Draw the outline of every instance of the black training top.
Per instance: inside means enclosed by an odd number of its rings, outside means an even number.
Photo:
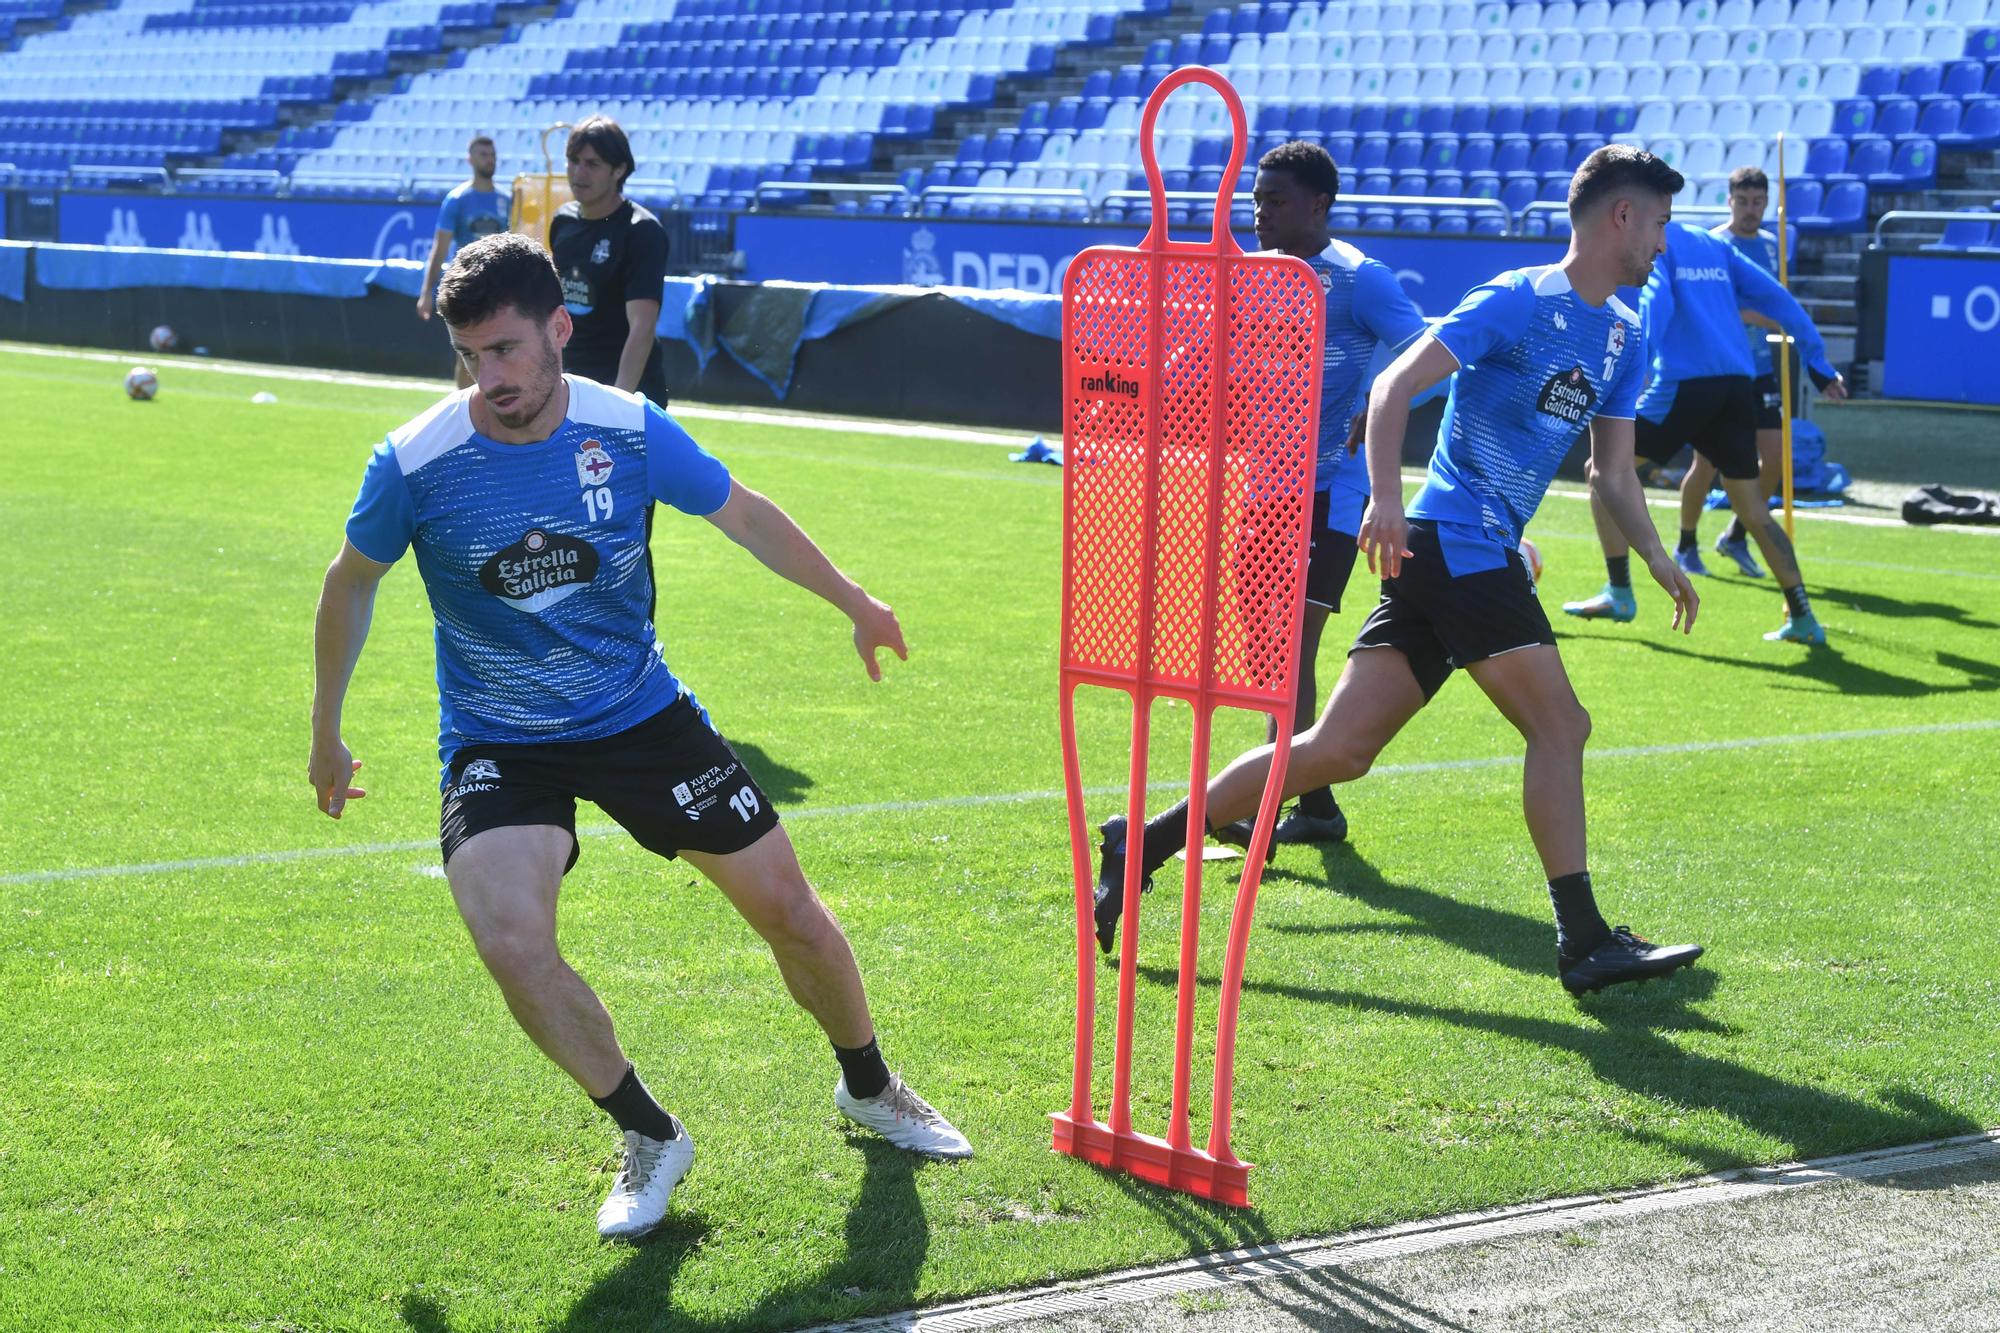
[[[551,252],[562,283],[565,306],[573,317],[575,332],[564,352],[564,370],[607,384],[615,382],[620,355],[630,329],[624,303],[633,300],[661,300],[669,247],[665,228],[651,212],[628,199],[604,219],[583,219],[574,200],[561,206],[548,228]],[[640,387],[644,392],[649,384],[665,385],[662,353],[656,339],[651,346]],[[663,402],[665,394],[647,394]]]

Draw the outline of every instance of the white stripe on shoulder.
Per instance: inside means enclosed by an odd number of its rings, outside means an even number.
[[[1327,262],[1350,270],[1356,269],[1367,256],[1355,246],[1339,238],[1330,238],[1329,243],[1321,253],[1319,257]]]
[[[581,425],[603,426],[612,429],[631,431],[644,431],[646,400],[642,395],[626,391],[575,375],[565,375],[570,388],[569,419]]]
[[[1607,305],[1615,315],[1627,323],[1636,327],[1642,324],[1639,316],[1614,293],[1607,301]]]
[[[395,454],[401,471],[406,477],[468,439],[473,433],[469,412],[470,397],[476,390],[469,387],[445,397],[425,412],[389,434],[388,441]]]
[[[1562,295],[1571,291],[1572,286],[1560,263],[1517,270],[1529,281],[1533,292],[1537,297]]]

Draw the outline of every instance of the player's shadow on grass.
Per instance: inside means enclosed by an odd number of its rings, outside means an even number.
[[[1380,1285],[1367,1282],[1336,1265],[1249,1284],[1245,1295],[1287,1316],[1297,1327],[1319,1333],[1377,1333],[1381,1330],[1410,1330],[1414,1333],[1475,1333],[1471,1326],[1452,1321],[1436,1311],[1413,1304]]]
[[[1781,683],[1778,687],[1819,695],[1832,693],[1893,698],[1918,698],[1961,693],[1982,693],[2000,690],[2000,665],[1941,651],[1934,654],[1936,664],[1968,678],[1957,684],[1939,684],[1865,665],[1841,654],[1838,644],[1806,650],[1805,656],[1788,661],[1749,660],[1700,652],[1653,640],[1598,633],[1572,633],[1572,637],[1638,645],[1656,653],[1780,676],[1789,682],[1802,679],[1818,683],[1812,687]]]
[[[766,795],[780,809],[798,803],[815,784],[810,776],[775,759],[754,743],[734,737],[726,737],[727,742],[742,763],[746,765]]]
[[[1320,874],[1299,871],[1280,863],[1267,867],[1263,882],[1289,882],[1331,891],[1387,915],[1387,920],[1331,923],[1281,922],[1269,927],[1274,933],[1304,935],[1389,934],[1419,932],[1526,974],[1553,977],[1555,944],[1552,921],[1546,916],[1528,916],[1470,903],[1421,887],[1390,882],[1347,843],[1317,847],[1323,865]]]
[[[673,1309],[673,1286],[682,1265],[701,1246],[710,1228],[700,1215],[674,1211],[660,1229],[630,1248],[630,1257],[580,1297],[556,1329],[563,1333],[604,1333],[609,1330],[671,1329],[688,1333],[721,1333],[790,1327],[907,1308],[913,1305],[929,1241],[929,1227],[914,1183],[925,1162],[880,1140],[855,1134],[847,1141],[866,1158],[858,1196],[846,1216],[844,1254],[814,1275],[770,1288],[752,1308],[732,1317],[703,1320]],[[403,1319],[419,1333],[452,1333],[445,1313],[433,1300],[413,1293],[403,1298]]]
[[[1896,618],[1926,618],[1943,620],[1974,628],[2000,628],[2000,623],[1974,615],[1964,606],[1951,603],[1890,597],[1858,590],[1819,585],[1810,591],[1815,602],[1840,606],[1864,614]]]
[[[1676,1110],[1711,1109],[1807,1157],[1981,1132],[1983,1125],[1920,1093],[1902,1088],[1886,1091],[1887,1107],[1802,1083],[1791,1082],[1726,1060],[1685,1050],[1662,1033],[1725,1030],[1686,1006],[1713,991],[1714,972],[1698,967],[1643,987],[1620,987],[1580,1001],[1583,1023],[1481,1011],[1357,992],[1248,980],[1245,989],[1316,1003],[1452,1025],[1570,1053],[1587,1061],[1598,1078]],[[1742,1156],[1698,1141],[1627,1130],[1635,1138],[1657,1142],[1713,1170],[1745,1164]]]

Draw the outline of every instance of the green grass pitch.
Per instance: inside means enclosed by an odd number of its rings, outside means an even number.
[[[1260,896],[1239,1043],[1236,1149],[1252,1163],[1253,1210],[1210,1208],[1051,1154],[1047,1113],[1066,1104],[1075,958],[1054,707],[1060,473],[1010,464],[995,447],[699,419],[693,431],[901,613],[913,654],[871,687],[834,612],[765,573],[704,523],[665,515],[657,538],[667,653],[784,808],[805,865],[853,938],[891,1061],[972,1136],[978,1157],[924,1166],[841,1128],[830,1102],[837,1067],[753,936],[684,865],[653,860],[620,836],[590,836],[562,899],[565,951],[605,998],[641,1071],[695,1134],[699,1155],[663,1233],[642,1248],[600,1245],[591,1218],[617,1159],[611,1124],[517,1032],[464,936],[436,867],[435,701],[427,604],[407,562],[386,581],[346,715],[369,795],[337,826],[317,814],[305,781],[312,605],[372,444],[431,400],[404,388],[247,377],[169,364],[156,403],[126,402],[117,364],[0,353],[0,518],[12,553],[0,609],[0,1328],[767,1329],[874,1312],[1224,1247],[1976,1130],[2000,1123],[2000,984],[1992,964],[2000,703],[2000,540],[1805,520],[1798,543],[1832,650],[1763,643],[1782,611],[1771,584],[1710,578],[1694,636],[1671,635],[1664,596],[1644,587],[1636,626],[1558,625],[1565,658],[1596,724],[1588,770],[1593,866],[1609,918],[1710,952],[1691,973],[1575,1003],[1555,985],[1546,893],[1519,815],[1518,740],[1467,681],[1456,681],[1344,798],[1355,832],[1346,848],[1282,853]],[[1158,1132],[1164,1114],[1174,959],[1169,888],[1151,898],[1140,988],[1139,1122]],[[1552,602],[1593,591],[1602,578],[1583,503],[1554,497],[1534,524]],[[1120,781],[1125,707],[1105,693],[1086,698],[1086,781]],[[1232,879],[1211,869],[1202,947],[1205,1055]],[[1187,710],[1161,709],[1155,778],[1185,778]],[[1328,676],[1367,599],[1364,574],[1329,634]],[[1256,719],[1224,715],[1218,760],[1261,733]],[[1854,413],[1914,441],[1923,416]]]

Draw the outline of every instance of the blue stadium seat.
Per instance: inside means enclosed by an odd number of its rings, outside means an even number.
[[[1488,131],[1499,137],[1524,132],[1527,114],[1526,104],[1519,101],[1496,101],[1490,108]]]
[[[1434,172],[1460,169],[1460,143],[1457,136],[1448,132],[1431,135],[1425,143],[1421,163],[1425,170]]]
[[[1079,113],[1076,127],[1080,132],[1100,128],[1105,124],[1112,105],[1110,98],[1085,98]]]
[[[1392,172],[1406,171],[1419,167],[1423,160],[1425,151],[1425,141],[1420,134],[1405,132],[1395,133],[1384,165]]]
[[[1847,141],[1841,139],[1827,138],[1812,141],[1809,146],[1803,175],[1822,179],[1839,176],[1847,171],[1849,148]]]
[[[1797,225],[1802,233],[1854,232],[1861,229],[1865,221],[1867,209],[1867,185],[1851,180],[1838,183],[1826,192],[1822,211],[1798,216]]]
[[[1935,184],[1937,173],[1937,154],[1935,144],[1928,139],[1910,138],[1896,143],[1893,160],[1888,171],[1869,175],[1868,180],[1870,187],[1896,189],[1927,189]]]
[[[1981,94],[1986,73],[1985,62],[1961,59],[1946,63],[1941,92],[1962,98],[1969,98]]]
[[[1539,178],[1530,173],[1520,172],[1506,175],[1498,198],[1511,214],[1519,215],[1526,206],[1535,201],[1539,191]]]
[[[1390,105],[1387,109],[1384,128],[1393,135],[1420,134],[1421,107],[1414,104],[1398,103]]]
[[[1489,199],[1497,201],[1501,195],[1501,178],[1497,173],[1486,171],[1466,173],[1464,193],[1467,198]]]
[[[1453,123],[1456,108],[1447,103],[1431,103],[1423,106],[1419,118],[1419,130],[1427,136],[1434,138],[1448,134],[1455,134]]]
[[[1546,136],[1536,140],[1528,160],[1526,169],[1540,173],[1550,173],[1565,170],[1567,166],[1568,141],[1559,136]]]
[[[1114,77],[1112,71],[1105,69],[1097,69],[1087,75],[1079,94],[1087,103],[1093,100],[1108,100],[1114,96],[1112,89]]]
[[[1943,82],[1943,68],[1937,64],[1926,63],[1906,67],[1902,72],[1898,90],[1903,96],[1919,99],[1938,92]]]
[[[1963,116],[1963,105],[1955,98],[1947,98],[1939,96],[1923,102],[1915,134],[1936,142],[1959,132]]]
[[[1352,118],[1350,124],[1352,129],[1359,134],[1383,133],[1386,131],[1387,115],[1386,107],[1380,103],[1364,103],[1354,107]]]
[[[1959,132],[1938,138],[1939,148],[1957,151],[1980,151],[2000,146],[2000,99],[1981,97],[1968,105]]]
[[[1459,104],[1454,110],[1452,130],[1462,136],[1489,132],[1491,109],[1483,103]]]
[[[1429,179],[1428,189],[1430,194],[1437,197],[1452,198],[1464,197],[1465,191],[1465,175],[1455,170],[1442,170],[1428,173]]]
[[[1506,234],[1507,220],[1494,212],[1481,211],[1472,218],[1471,230],[1473,235],[1482,236],[1497,236]]]
[[[1899,80],[1898,72],[1895,67],[1878,65],[1862,69],[1857,92],[1859,96],[1874,98],[1892,95],[1897,91]]]
[[[1426,207],[1400,209],[1396,219],[1396,228],[1399,232],[1414,234],[1428,234],[1434,230],[1434,221],[1432,211]]]
[[[1330,229],[1337,231],[1355,231],[1361,226],[1361,213],[1355,208],[1338,205],[1329,210],[1328,221]]]
[[[1913,99],[1901,97],[1884,97],[1878,103],[1873,133],[1891,138],[1915,132],[1919,108]]]
[[[1528,170],[1532,146],[1528,136],[1524,134],[1512,133],[1499,136],[1491,168],[1503,175]]]
[[[1830,188],[1837,182],[1866,181],[1875,176],[1887,174],[1893,161],[1894,144],[1883,136],[1871,135],[1854,140],[1844,169],[1833,172],[1816,173]]]
[[[1356,193],[1367,196],[1386,196],[1392,193],[1394,177],[1388,171],[1378,169],[1361,172],[1358,176]]]
[[[1637,109],[1632,103],[1620,102],[1608,104],[1600,108],[1595,129],[1596,133],[1607,138],[1629,135],[1636,124]]]
[[[1359,171],[1375,170],[1386,166],[1391,140],[1387,134],[1378,132],[1361,134],[1355,151],[1354,168]]]
[[[1365,231],[1386,232],[1396,230],[1396,213],[1387,207],[1372,206],[1363,213],[1360,220],[1360,229]]]
[[[1842,100],[1836,104],[1833,127],[1835,133],[1850,137],[1873,132],[1875,119],[1875,103],[1873,99],[1856,97]]]
[[[1562,109],[1559,103],[1549,100],[1533,101],[1527,105],[1524,132],[1536,139],[1558,134]]]
[[[1992,223],[1984,219],[1948,222],[1938,242],[1921,246],[1926,251],[1970,249],[1976,247],[1984,248],[1992,243]],[[1992,210],[1974,206],[1958,210],[1965,212],[1988,212]]]
[[[1393,179],[1389,194],[1411,198],[1429,194],[1429,180],[1427,174],[1420,170],[1404,170],[1393,173]]]
[[[1458,168],[1468,173],[1486,172],[1494,169],[1496,142],[1491,134],[1474,134],[1467,137],[1461,142],[1458,157]]]

